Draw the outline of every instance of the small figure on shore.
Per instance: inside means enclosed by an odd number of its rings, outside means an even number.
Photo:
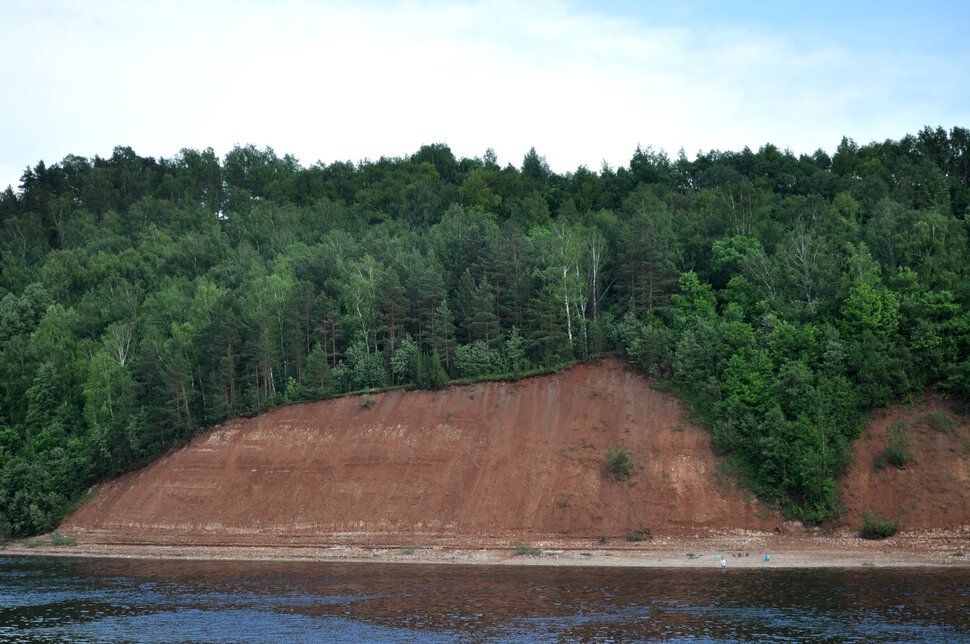
[[[770,557],[768,553],[765,553],[764,556],[763,560],[766,562],[770,562]]]
[[[720,562],[720,566],[722,569],[726,567],[726,561],[723,555],[721,555]]]

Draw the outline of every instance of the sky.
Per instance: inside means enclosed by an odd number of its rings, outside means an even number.
[[[762,147],[766,142],[798,154],[834,150],[844,135],[862,144],[915,134],[924,127],[970,127],[970,4],[961,0],[842,2],[580,1],[303,0],[0,0],[0,188],[17,187],[24,169],[42,160],[49,165],[69,155],[110,157],[114,146],[129,146],[142,156],[173,158],[183,149],[213,149],[220,157],[237,145],[252,144],[295,156],[302,165],[407,156],[426,144],[446,143],[458,157],[481,157],[491,147],[501,164],[518,165],[533,146],[555,172],[627,166],[638,145],[675,154]]]

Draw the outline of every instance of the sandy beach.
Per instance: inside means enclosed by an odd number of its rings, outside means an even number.
[[[771,533],[740,532],[686,536],[649,538],[637,543],[622,541],[604,544],[590,540],[535,539],[531,542],[460,538],[412,539],[388,539],[388,535],[335,535],[331,541],[312,544],[274,545],[121,544],[87,543],[81,538],[75,545],[53,545],[49,538],[11,542],[0,550],[0,555],[183,559],[190,560],[286,560],[297,561],[562,566],[602,566],[692,568],[720,567],[722,557],[726,568],[763,568],[942,567],[970,568],[970,530],[903,533],[882,541],[863,540],[851,533],[832,535],[779,535]]]

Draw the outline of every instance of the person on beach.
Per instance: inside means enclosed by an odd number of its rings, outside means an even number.
[[[723,555],[721,555],[720,560],[720,566],[722,569],[726,567],[726,561]]]
[[[765,553],[764,556],[763,560],[766,562],[770,562],[770,557],[768,553]]]

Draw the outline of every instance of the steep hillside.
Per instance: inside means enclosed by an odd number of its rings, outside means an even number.
[[[841,520],[848,525],[862,525],[864,512],[895,522],[902,530],[939,529],[961,529],[970,525],[970,424],[939,401],[928,400],[917,404],[903,405],[880,411],[869,424],[863,436],[854,443],[852,467],[840,482],[845,511]],[[892,463],[894,453],[898,466]]]
[[[499,382],[453,387],[437,392],[392,392],[374,395],[370,409],[361,395],[287,407],[250,419],[237,419],[212,429],[142,470],[101,486],[94,499],[70,517],[60,529],[78,534],[85,542],[236,545],[319,545],[335,543],[432,543],[450,539],[484,544],[533,538],[620,539],[633,530],[676,536],[731,530],[773,531],[783,520],[735,488],[730,478],[718,473],[719,460],[711,451],[709,433],[686,420],[681,402],[671,394],[650,389],[648,380],[612,360],[511,383]],[[909,422],[911,461],[906,470],[874,467],[874,455],[884,449],[886,428],[899,419],[899,412],[879,418],[856,447],[856,464],[845,480],[846,525],[858,525],[864,510],[901,520],[906,529],[957,527],[969,523],[967,426],[912,410]],[[636,471],[627,482],[614,481],[604,469],[604,454],[610,444],[627,448]],[[943,429],[923,426],[934,417]]]
[[[437,392],[392,392],[374,395],[371,409],[357,396],[282,408],[251,419],[237,419],[210,430],[145,469],[102,486],[94,499],[67,520],[61,530],[79,530],[89,541],[161,543],[324,543],[345,538],[431,539],[438,535],[494,539],[539,535],[589,538],[621,536],[635,530],[674,534],[738,527],[770,530],[780,519],[734,492],[717,474],[718,460],[711,451],[709,434],[685,420],[683,406],[673,395],[651,389],[647,380],[612,360],[511,383],[497,382],[455,387]],[[613,443],[629,450],[636,472],[627,482],[614,481],[604,470],[604,453]]]

